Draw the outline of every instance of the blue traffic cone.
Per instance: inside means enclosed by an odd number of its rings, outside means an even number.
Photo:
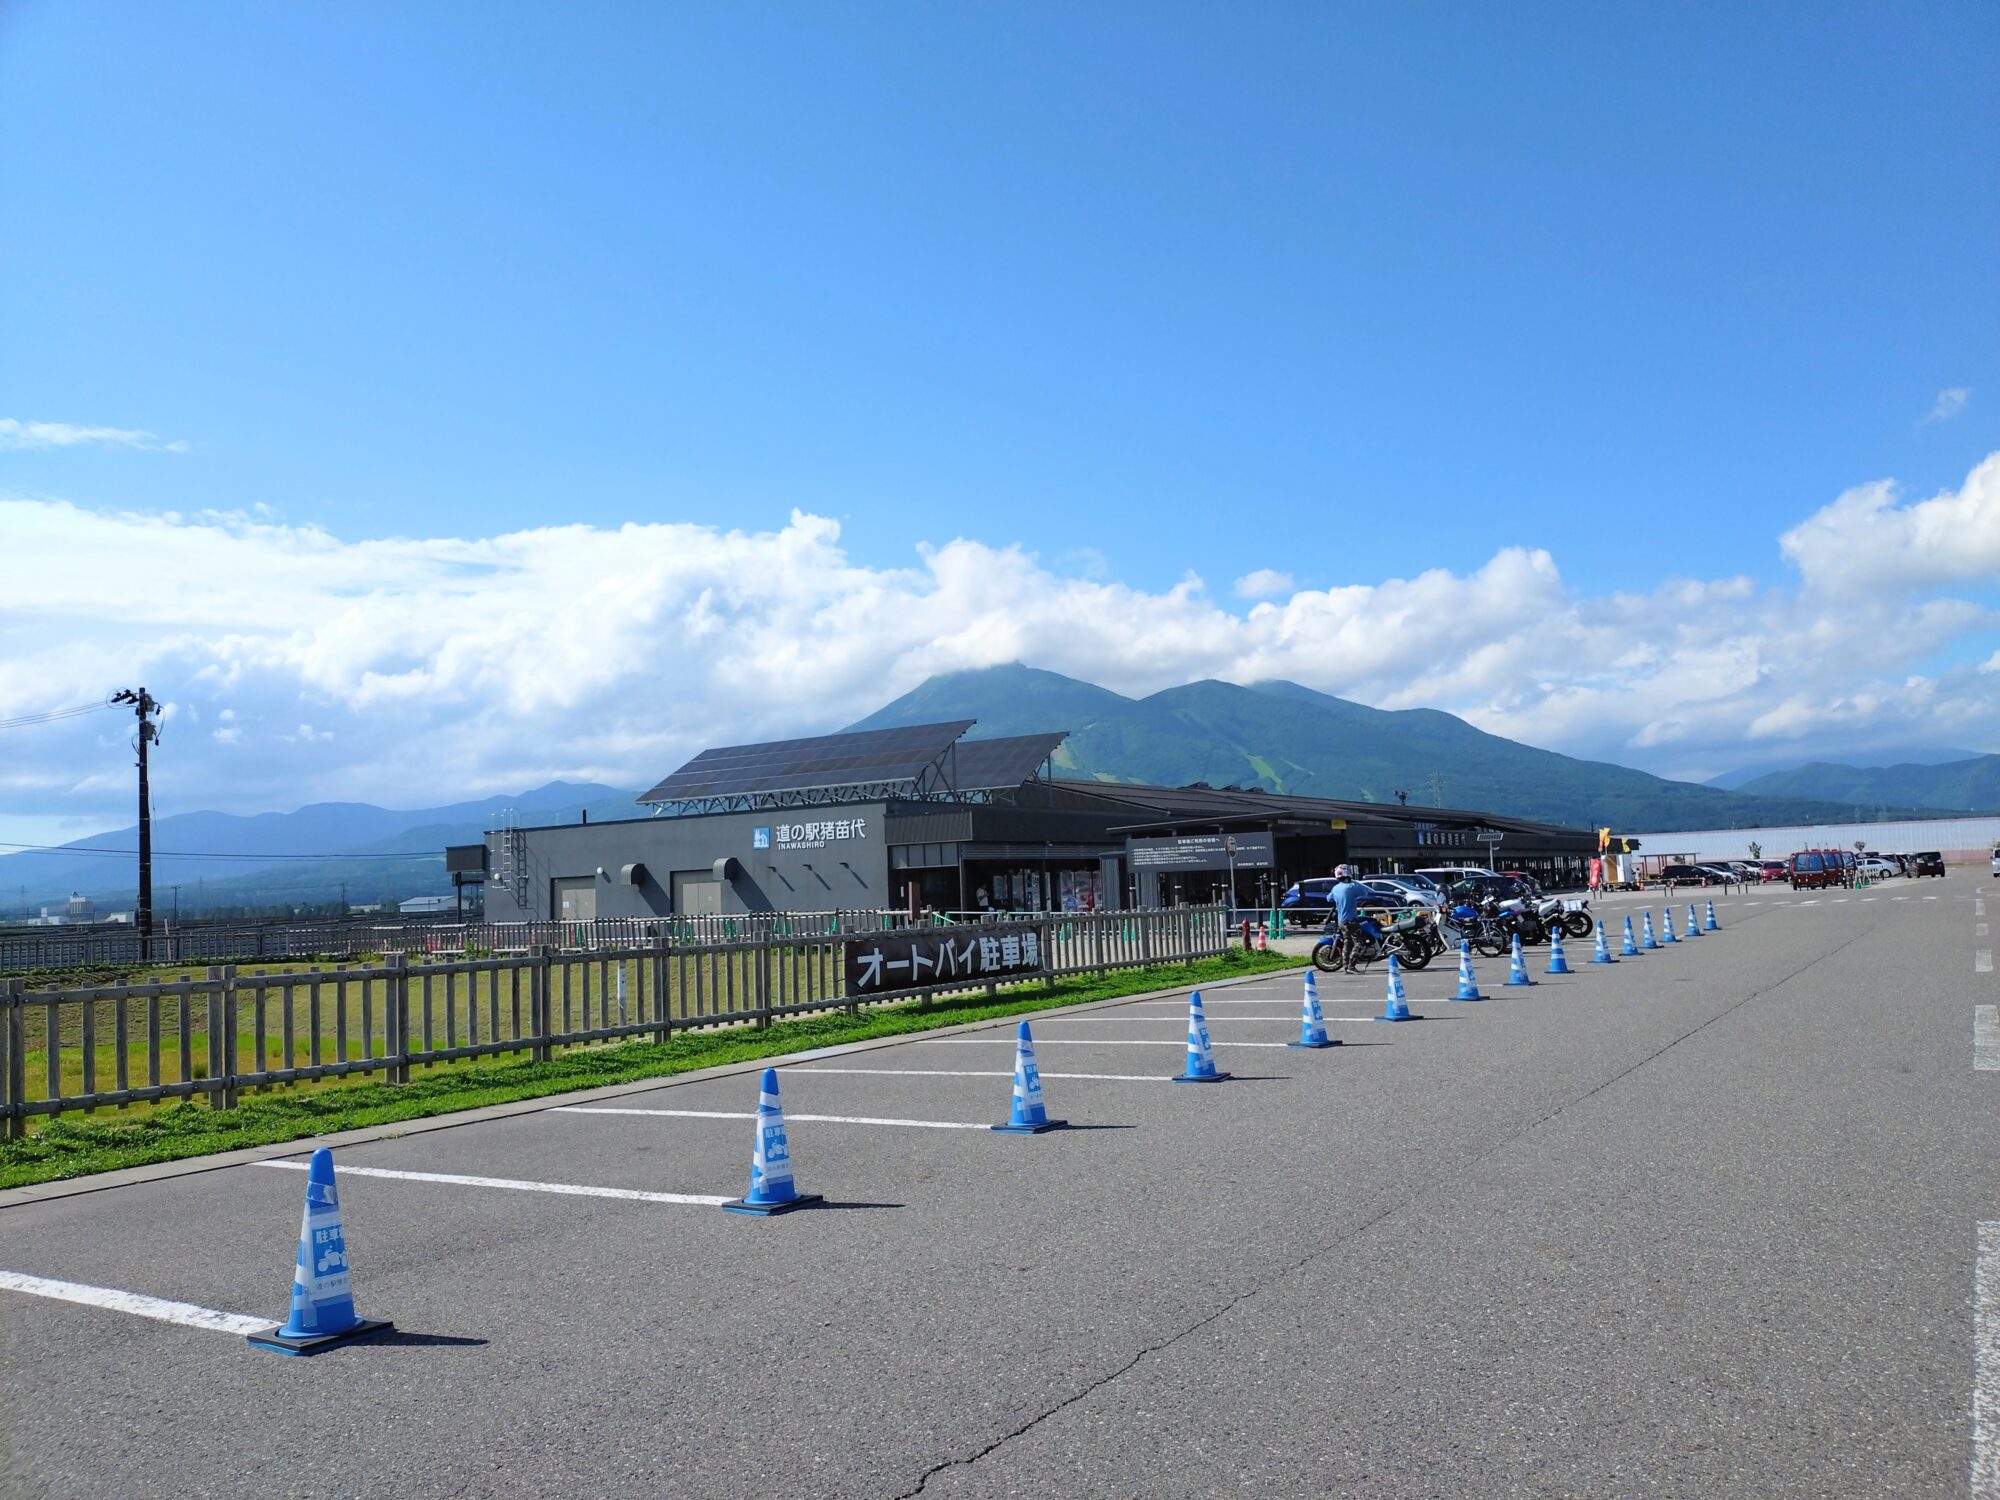
[[[1606,932],[1600,920],[1595,925],[1594,953],[1591,961],[1592,965],[1613,964],[1617,962],[1610,954]]]
[[[1688,906],[1686,932],[1687,936],[1691,938],[1701,935],[1701,930],[1699,924],[1695,905],[1691,901]]]
[[[1506,982],[1506,987],[1526,987],[1534,984],[1528,974],[1518,933],[1513,936],[1512,942],[1509,978]]]
[[[1187,1059],[1184,1073],[1174,1077],[1172,1081],[1183,1083],[1215,1083],[1227,1080],[1230,1075],[1216,1070],[1199,990],[1191,992],[1187,1042]]]
[[[796,1189],[775,1068],[766,1068],[762,1075],[754,1141],[749,1190],[744,1198],[721,1205],[727,1211],[768,1217],[821,1201],[821,1195],[799,1193]]]
[[[361,1319],[355,1311],[331,1150],[323,1147],[314,1150],[309,1164],[304,1211],[288,1320],[282,1327],[246,1336],[249,1344],[291,1355],[309,1355],[329,1345],[394,1326],[390,1322]]]
[[[1662,944],[1675,944],[1680,941],[1675,932],[1671,907],[1663,909],[1662,919],[1661,938]]]
[[[1568,965],[1562,942],[1561,930],[1557,928],[1550,928],[1550,949],[1549,962],[1545,972],[1550,975],[1566,975],[1573,972]]]
[[[1477,1001],[1485,998],[1478,989],[1473,969],[1469,941],[1461,939],[1457,994],[1453,997],[1454,1001]]]
[[[1314,972],[1310,968],[1305,971],[1304,978],[1300,1040],[1287,1046],[1302,1049],[1317,1049],[1340,1045],[1328,1037],[1318,996]]]
[[[1651,914],[1649,911],[1643,914],[1643,937],[1642,948],[1648,950],[1658,949],[1660,945],[1655,936]]]
[[[1016,1061],[1013,1079],[1011,1116],[1008,1122],[991,1127],[994,1131],[1004,1133],[1036,1134],[1064,1127],[1066,1121],[1049,1119],[1045,1108],[1036,1061],[1034,1056],[1029,1023],[1025,1019],[1018,1025]]]
[[[1706,910],[1704,926],[1704,931],[1714,931],[1719,929],[1715,908],[1714,900],[1710,899],[1706,902]]]
[[[1623,918],[1623,938],[1621,950],[1621,956],[1638,956],[1640,950],[1635,941],[1632,920],[1629,914]]]
[[[1373,1019],[1386,1022],[1401,1022],[1413,1019],[1408,1008],[1398,960],[1392,952],[1387,958],[1387,986],[1384,1014]]]

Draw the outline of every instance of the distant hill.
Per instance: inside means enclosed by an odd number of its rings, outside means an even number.
[[[1981,759],[1985,752],[1967,749],[1927,746],[1897,745],[1850,752],[1841,764],[1846,768],[1877,769],[1900,765],[1933,766],[1955,761]],[[1793,759],[1740,768],[1707,779],[1706,785],[1727,790],[1743,789],[1750,782],[1781,773],[1801,769],[1816,762],[1806,759]]]
[[[1751,797],[1527,746],[1483,731],[1448,713],[1430,709],[1382,711],[1280,680],[1245,686],[1204,680],[1134,700],[1057,674],[1017,665],[939,675],[851,727],[861,729],[955,718],[978,719],[974,737],[1067,728],[1072,736],[1055,758],[1059,773],[1105,780],[1163,784],[1260,785],[1276,791],[1388,802],[1402,789],[1416,805],[1434,802],[1433,776],[1442,778],[1442,803],[1581,827],[1667,830],[1852,819],[1853,806],[1800,798]]]
[[[1739,792],[1762,797],[1807,797],[1854,805],[1873,806],[1896,803],[1914,803],[1966,813],[2000,812],[2000,755],[1984,755],[1941,764],[1901,764],[1882,767],[1864,767],[1822,762],[1757,777],[1742,784]]]
[[[364,803],[317,803],[294,811],[246,816],[204,811],[156,818],[153,825],[155,909],[167,910],[177,884],[184,915],[216,906],[317,902],[338,896],[344,884],[350,901],[387,900],[448,891],[441,851],[446,844],[476,842],[512,806],[525,823],[574,820],[587,808],[593,816],[635,816],[633,794],[598,784],[557,781],[521,794],[419,809],[387,809]],[[74,892],[93,897],[104,910],[130,909],[136,899],[137,830],[135,826],[76,841],[60,849],[0,855],[0,912],[11,914],[58,902]],[[429,859],[391,858],[403,854],[425,854]],[[342,857],[300,859],[301,855]]]

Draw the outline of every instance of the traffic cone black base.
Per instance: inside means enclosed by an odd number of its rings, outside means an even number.
[[[301,1337],[286,1337],[275,1327],[268,1333],[246,1335],[246,1342],[252,1346],[296,1356],[305,1356],[318,1352],[326,1347],[378,1332],[392,1330],[394,1326],[390,1320],[363,1320],[354,1326],[338,1332]]]
[[[756,1204],[743,1199],[733,1200],[720,1206],[726,1211],[743,1214],[766,1217],[778,1215],[824,1201],[821,1194],[801,1193],[783,1202],[771,1204]]]

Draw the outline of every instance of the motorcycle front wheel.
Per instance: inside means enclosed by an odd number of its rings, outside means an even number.
[[[1339,971],[1343,965],[1342,946],[1340,939],[1336,938],[1316,943],[1312,951],[1312,961],[1316,969],[1329,973]]]
[[[1595,929],[1594,921],[1588,913],[1579,911],[1564,914],[1563,920],[1564,930],[1568,936],[1579,939],[1591,937]]]

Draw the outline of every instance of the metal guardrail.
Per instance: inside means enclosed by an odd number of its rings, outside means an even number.
[[[215,1109],[234,1107],[243,1093],[359,1074],[407,1084],[414,1070],[503,1053],[548,1060],[557,1049],[641,1037],[665,1043],[675,1032],[725,1025],[766,1025],[779,1017],[995,987],[993,981],[950,981],[856,994],[846,984],[845,949],[866,934],[849,932],[702,944],[678,943],[661,934],[646,944],[561,951],[547,944],[522,954],[436,957],[394,954],[379,964],[312,966],[248,974],[223,964],[195,974],[130,984],[31,989],[25,979],[0,980],[0,1137],[19,1137],[32,1119],[185,1098],[204,1098]],[[1041,979],[1212,956],[1229,946],[1221,907],[1139,911],[1047,918],[1035,924],[1043,967],[1008,979]],[[904,926],[899,932],[934,937],[939,928]]]

